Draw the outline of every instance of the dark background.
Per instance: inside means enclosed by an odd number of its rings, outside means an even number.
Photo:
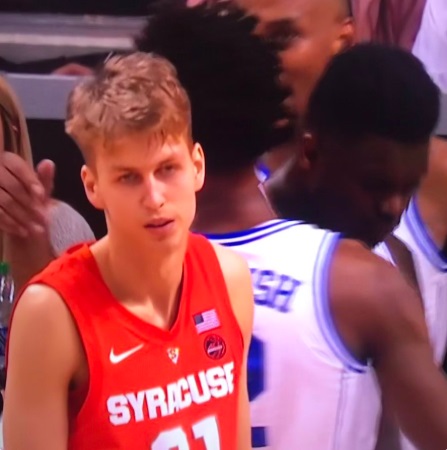
[[[0,12],[20,12],[24,13],[29,12],[59,13],[76,14],[95,14],[118,15],[145,15],[147,11],[147,6],[150,0],[57,0],[0,0]]]

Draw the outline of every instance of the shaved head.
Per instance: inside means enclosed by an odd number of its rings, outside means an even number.
[[[285,10],[285,7],[292,14],[297,13],[301,13],[302,8],[306,8],[307,5],[328,8],[328,5],[331,11],[338,11],[341,18],[352,17],[352,9],[351,0],[232,0],[236,3],[250,12],[256,13],[256,11],[260,10],[280,8]]]
[[[231,0],[237,3],[250,14],[258,18],[259,22],[256,32],[271,42],[275,44],[279,51],[284,72],[284,81],[293,88],[296,109],[300,114],[305,112],[310,93],[332,57],[353,44],[354,40],[354,31],[351,15],[350,0]]]

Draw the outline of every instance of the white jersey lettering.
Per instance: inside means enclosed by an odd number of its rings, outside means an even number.
[[[110,416],[110,420],[113,425],[121,425],[129,423],[131,419],[130,409],[127,406],[128,401],[125,395],[119,395],[111,397],[107,400],[107,408],[109,412]]]
[[[135,395],[134,393],[130,393],[126,395],[127,400],[128,398],[129,403],[133,410],[134,414],[135,421],[138,422],[143,421],[144,417],[143,411],[143,407],[145,398],[144,392],[140,392]]]
[[[146,420],[150,420],[174,414],[194,404],[201,404],[230,395],[234,392],[234,361],[221,366],[217,366],[182,378],[163,387],[156,387],[141,391],[115,395],[108,398],[107,405],[110,421],[115,426],[125,425],[132,421],[139,422]]]

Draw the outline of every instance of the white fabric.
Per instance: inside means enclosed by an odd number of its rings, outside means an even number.
[[[344,346],[333,321],[327,293],[329,272],[333,254],[340,235],[294,221],[277,220],[243,232],[225,235],[210,235],[209,238],[236,251],[247,259],[252,274],[256,306],[252,345],[250,349],[248,369],[253,443],[253,449],[286,450],[348,450],[353,449],[372,450],[375,446],[381,409],[379,392],[372,368],[357,361]],[[259,438],[264,432],[265,438]]]
[[[51,210],[50,217],[50,240],[55,256],[59,256],[68,248],[74,245],[94,240],[95,238],[93,232],[87,222],[79,213],[66,203],[58,201],[57,200]]]
[[[399,226],[395,231],[395,235],[404,242],[412,253],[424,307],[425,318],[434,354],[435,361],[438,365],[442,364],[446,352],[447,342],[447,261],[436,246],[424,224],[418,210],[417,202],[413,199],[403,216]],[[409,442],[407,438],[402,436],[401,444],[403,450],[417,450],[415,446]]]
[[[419,58],[424,64],[428,73],[443,92],[447,93],[447,0],[427,0],[424,11],[421,25],[413,47],[413,54]]]

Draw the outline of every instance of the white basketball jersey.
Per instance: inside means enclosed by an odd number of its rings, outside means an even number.
[[[380,397],[370,367],[357,361],[344,346],[333,322],[328,296],[328,277],[334,250],[340,235],[295,221],[275,220],[246,231],[227,235],[207,235],[211,240],[232,248],[247,259],[252,273],[256,305],[253,338],[249,356],[248,377],[252,425],[252,444],[254,449],[289,450],[371,450],[375,447],[380,411]]]
[[[447,343],[447,258],[443,257],[440,251],[429,235],[420,215],[416,203],[413,198],[399,225],[394,234],[403,241],[412,253],[424,305],[425,317],[436,361],[441,366],[445,355]]]
[[[393,265],[396,266],[396,264],[394,260],[388,247],[385,242],[381,242],[374,247],[372,251],[383,259],[389,262]]]
[[[443,257],[430,236],[423,222],[418,210],[416,201],[413,199],[410,204],[394,234],[405,243],[412,253],[424,306],[425,318],[434,354],[435,362],[440,366],[444,359],[447,343],[447,259]],[[401,440],[402,450],[417,450],[403,435]]]
[[[421,60],[429,75],[431,76],[442,92],[447,93],[447,60],[446,56],[447,52],[447,6],[445,0],[427,0],[425,6],[423,15],[418,33],[412,50],[413,54]]]

